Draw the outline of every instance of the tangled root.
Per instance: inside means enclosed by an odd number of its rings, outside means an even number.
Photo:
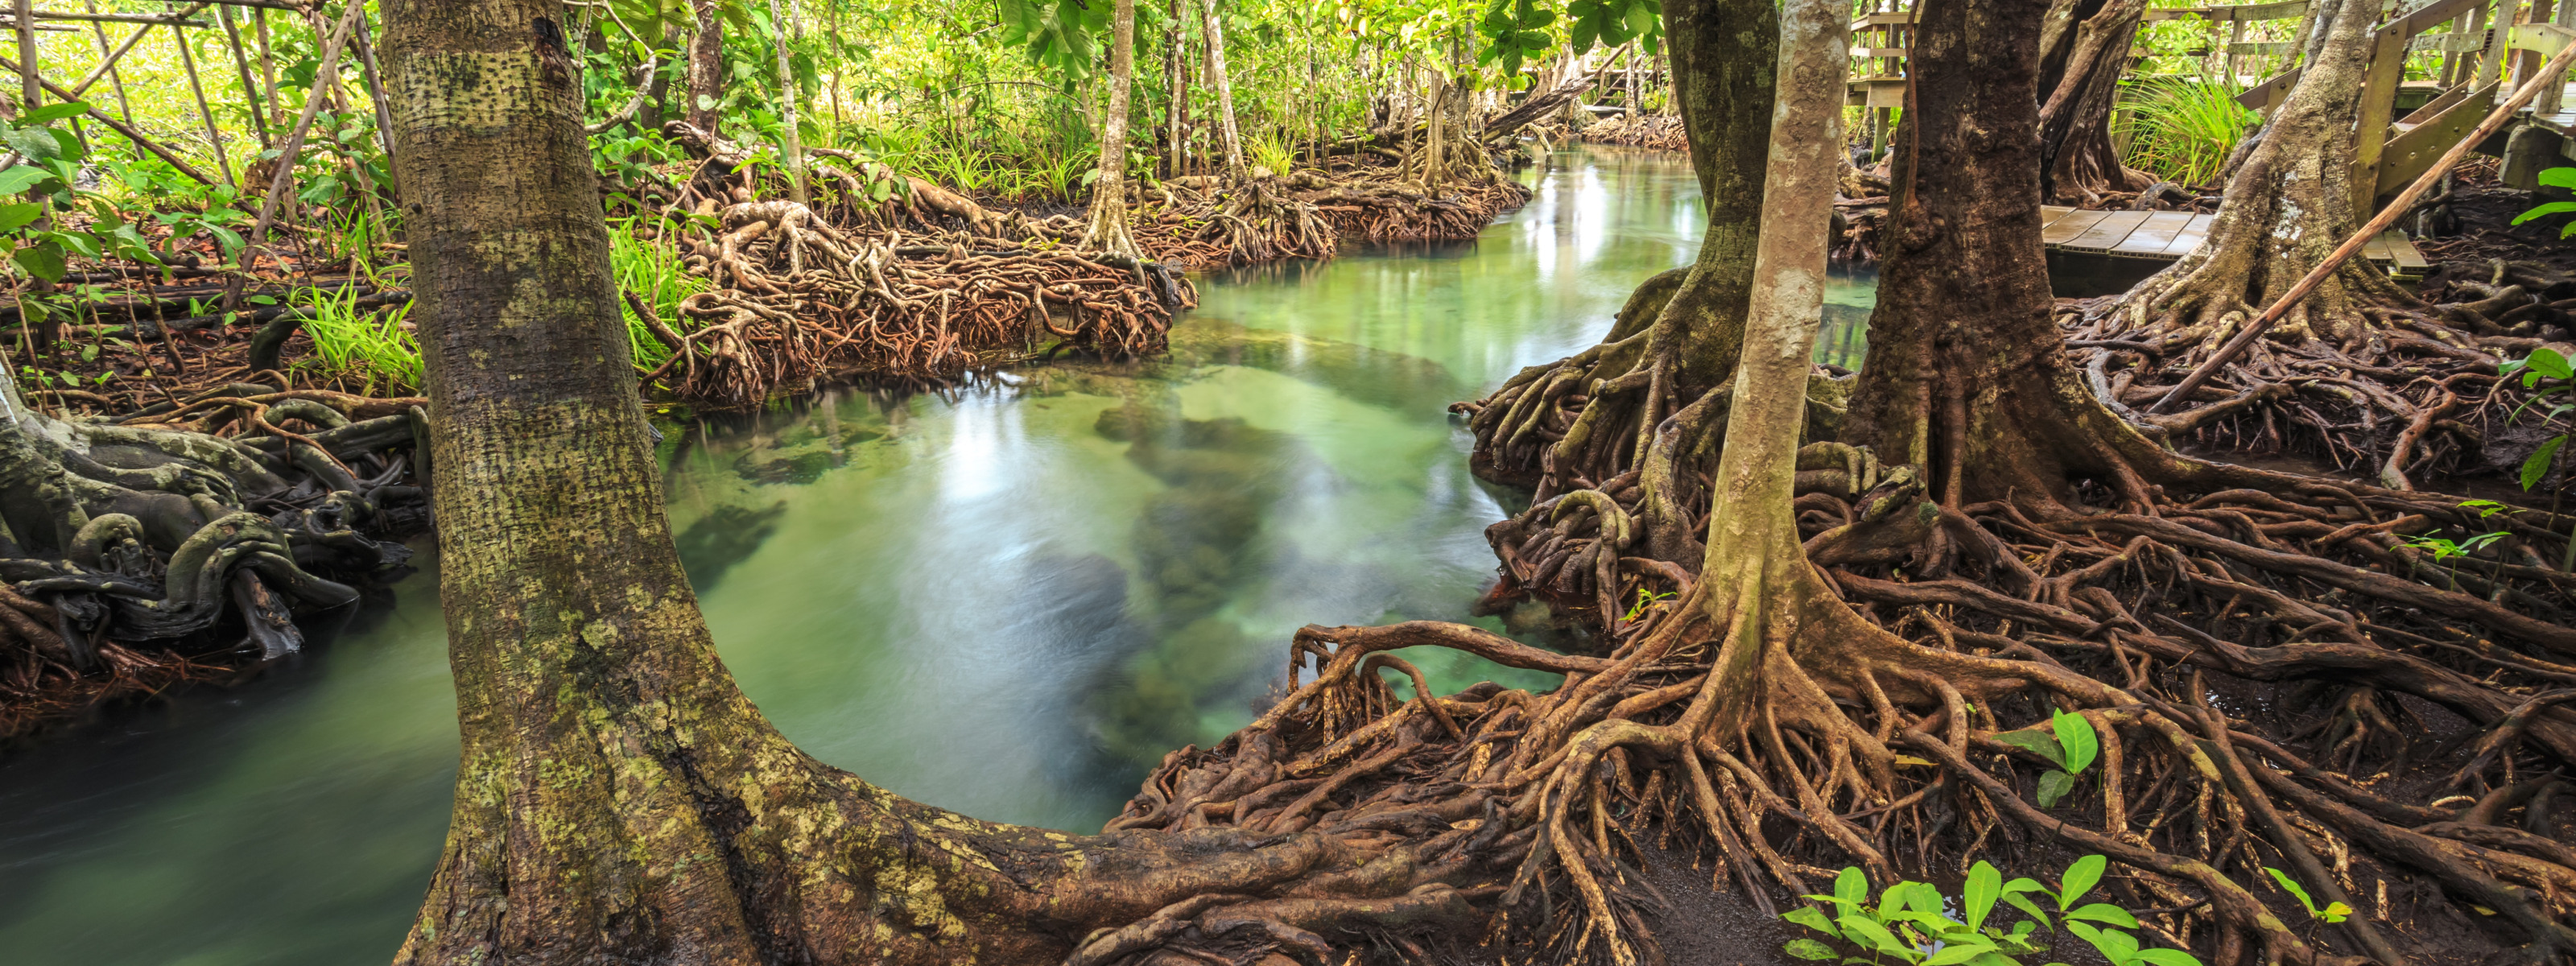
[[[1619,478],[1549,498],[1495,530],[1504,599],[1531,592],[1590,599],[1598,656],[1550,653],[1462,624],[1304,628],[1290,645],[1290,691],[1257,720],[1212,749],[1173,752],[1110,828],[1320,835],[1349,850],[1349,865],[1276,892],[1207,897],[1119,933],[1118,954],[1225,939],[1229,955],[1329,944],[1421,950],[1470,907],[1484,941],[1558,962],[1655,962],[1655,919],[1667,905],[1642,870],[1670,849],[1719,861],[1713,885],[1774,913],[1774,895],[1812,893],[1843,864],[1881,875],[1952,875],[1984,857],[2014,869],[2054,843],[2122,862],[2112,901],[2142,912],[2142,932],[2224,963],[2395,961],[2388,896],[2446,896],[2497,911],[2498,938],[2535,963],[2576,952],[2576,855],[2555,839],[2561,769],[2576,752],[2576,639],[2563,603],[2576,577],[2518,560],[2520,551],[2562,552],[2570,538],[2541,513],[2482,519],[2442,497],[2285,477],[2119,511],[2007,502],[1947,507],[1923,500],[1915,468],[1882,466],[1865,449],[1821,443],[1801,452],[1797,506],[1809,567],[1782,604],[1799,633],[1763,647],[1748,699],[1728,705],[1704,587],[1692,567],[1635,555],[1639,475],[1673,471],[1657,453]],[[1564,675],[1544,693],[1483,685],[1440,698],[1397,648],[1458,649],[1507,666]],[[2445,787],[2353,777],[2427,760],[2442,743],[2387,711],[2395,697],[2456,723],[2468,766]],[[2038,780],[2058,766],[2039,753],[2059,712],[2081,715],[2099,736],[2103,755],[2063,801],[2039,805]],[[2328,936],[2290,928],[2270,906],[2267,867],[2287,870],[2319,895],[2362,911]],[[2395,537],[2425,527],[2507,527],[2522,546],[2465,561],[2433,559]],[[1330,896],[1334,915],[1287,918],[1283,903]]]

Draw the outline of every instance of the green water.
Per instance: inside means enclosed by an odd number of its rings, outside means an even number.
[[[1442,408],[1595,341],[1637,281],[1690,260],[1703,216],[1688,168],[1671,155],[1575,151],[1528,175],[1539,195],[1472,243],[1367,252],[1201,278],[1202,307],[1177,327],[1169,360],[1036,366],[941,395],[830,394],[759,418],[669,426],[667,488],[675,526],[724,658],[762,710],[809,752],[913,798],[993,819],[1091,831],[1112,814],[1162,752],[1239,727],[1282,672],[1285,641],[1298,625],[1460,618],[1495,566],[1480,531],[1503,513],[1497,497],[1465,473],[1466,442]],[[354,964],[386,961],[415,911],[444,835],[457,742],[431,552],[421,573],[335,641],[238,688],[193,690],[146,711],[57,735],[0,760],[0,965]],[[1472,659],[1430,654],[1425,669],[1447,690],[1497,673]],[[1840,362],[1859,342],[1830,325],[1818,357]],[[1866,307],[1867,285],[1842,283],[1831,299]]]

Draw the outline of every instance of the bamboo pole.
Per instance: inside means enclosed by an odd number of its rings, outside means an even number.
[[[2144,410],[2150,414],[2159,413],[2187,397],[2242,352],[2367,243],[2394,224],[2467,153],[2497,131],[2546,87],[2556,86],[2551,80],[2576,61],[2576,44],[2570,44],[2524,81],[2510,99],[2494,108],[2475,130],[2457,143],[2365,225],[2348,238],[2249,325],[2191,373],[2178,386]]]
[[[265,244],[283,197],[290,193],[294,170],[307,134],[330,89],[320,79],[325,75],[336,76],[338,57],[353,25],[363,12],[364,3],[352,1],[334,31],[326,39],[318,59],[320,65],[306,102],[277,159],[277,168],[265,195],[248,245],[243,250],[242,271],[233,276],[223,299],[227,312],[238,304],[243,281],[254,267],[258,252]]]
[[[173,23],[170,31],[178,49],[181,62],[199,111],[218,170],[227,185],[239,186],[230,168],[227,154],[210,105],[205,96],[188,39],[182,27]]]
[[[261,102],[263,91],[255,82],[251,74],[238,29],[231,16],[229,7],[218,7],[218,19],[226,33],[228,50],[236,66],[243,93],[244,104],[253,128],[264,150],[273,148],[272,139],[266,120],[267,109]]]

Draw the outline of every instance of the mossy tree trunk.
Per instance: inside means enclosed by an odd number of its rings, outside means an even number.
[[[694,32],[690,33],[687,43],[683,116],[690,125],[712,134],[716,132],[720,120],[716,109],[723,96],[726,68],[723,52],[723,21],[717,0],[693,0],[690,4],[694,19]]]

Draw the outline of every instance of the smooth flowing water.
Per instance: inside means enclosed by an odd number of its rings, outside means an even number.
[[[1571,150],[1528,176],[1538,196],[1472,243],[1356,252],[1328,263],[1288,263],[1201,278],[1202,307],[1177,326],[1169,359],[1029,367],[938,396],[835,392],[759,418],[665,426],[666,486],[679,542],[724,658],[750,697],[802,748],[909,797],[991,819],[1095,831],[1167,749],[1212,742],[1245,722],[1282,672],[1287,639],[1298,625],[1463,618],[1495,566],[1480,532],[1504,507],[1466,472],[1466,440],[1443,407],[1596,341],[1636,283],[1693,257],[1703,219],[1695,182],[1678,156]],[[32,966],[382,963],[408,928],[444,836],[457,743],[432,552],[420,573],[341,638],[236,689],[200,688],[109,724],[53,736],[0,761],[0,963]],[[1818,356],[1852,366],[1868,285],[1843,281]],[[1420,657],[1442,690],[1511,671],[1445,652]]]

